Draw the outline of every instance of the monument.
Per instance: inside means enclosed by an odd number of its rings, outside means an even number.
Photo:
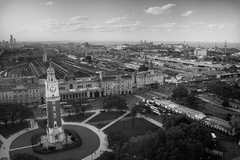
[[[59,87],[58,80],[56,79],[55,74],[54,68],[50,65],[50,66],[47,70],[47,80],[45,80],[45,93],[47,120],[46,132],[47,134],[42,136],[41,139],[42,149],[47,149],[47,150],[52,147],[59,149],[63,148],[63,145],[69,144],[73,143],[71,139],[71,136],[66,136],[62,125],[61,118],[60,104]]]

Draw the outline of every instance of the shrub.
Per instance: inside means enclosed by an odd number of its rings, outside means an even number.
[[[34,152],[38,153],[39,154],[49,154],[54,153],[61,152],[75,148],[80,147],[82,144],[82,140],[79,136],[76,131],[72,130],[66,130],[68,129],[64,130],[64,132],[68,135],[72,135],[72,138],[70,138],[74,141],[73,145],[64,145],[62,149],[58,149],[58,151],[55,147],[51,147],[47,150],[42,150],[41,147],[43,145],[38,146],[34,146],[33,148]],[[31,138],[31,142],[33,146],[34,145],[38,143],[39,138],[43,135],[45,135],[45,132],[40,132],[36,134]]]

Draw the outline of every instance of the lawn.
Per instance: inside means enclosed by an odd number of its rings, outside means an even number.
[[[83,117],[82,113],[78,118],[76,115],[71,115],[71,117],[67,116],[64,116],[62,117],[65,122],[81,122],[93,115],[95,112],[87,112],[89,113],[85,113]]]
[[[124,136],[126,136],[128,138],[134,137],[145,134],[149,131],[151,131],[153,132],[158,130],[159,128],[159,127],[146,120],[142,118],[135,118],[135,125],[136,126],[132,127],[132,119],[125,120],[123,121],[119,121],[115,123],[109,127],[104,130],[107,134],[115,132],[122,132]]]
[[[240,148],[237,144],[237,142],[227,141],[220,141],[226,150],[226,153],[224,155],[224,159],[227,160],[232,160],[232,159],[240,156]]]
[[[81,159],[89,155],[97,150],[100,144],[100,140],[98,136],[92,131],[87,128],[79,126],[69,125],[64,125],[64,128],[69,129],[74,129],[79,135],[82,139],[83,142],[81,146],[78,148],[62,152],[51,154],[44,155],[42,154],[38,154],[33,151],[32,147],[27,148],[14,151],[10,151],[10,156],[12,156],[17,153],[26,153],[34,155],[39,157],[43,160],[56,160],[77,159]],[[26,133],[16,138],[12,143],[10,147],[11,149],[26,146],[31,146],[31,137],[38,132],[44,131],[42,129],[38,129]]]
[[[103,112],[99,114],[93,118],[88,121],[88,122],[92,123],[90,122],[97,122],[111,120],[117,119],[119,117],[125,113],[118,111],[111,111],[109,112]]]
[[[9,136],[14,134],[26,128],[28,128],[28,122],[26,121],[24,121],[21,126],[20,123],[15,123],[14,127],[13,128],[12,124],[8,124],[8,128],[5,127],[5,124],[0,124],[0,133],[3,137],[8,138]]]

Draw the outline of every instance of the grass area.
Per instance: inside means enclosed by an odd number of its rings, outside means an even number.
[[[33,111],[35,117],[44,116],[46,116],[46,111],[44,111],[41,109],[35,109],[31,110]]]
[[[224,159],[227,160],[232,160],[232,159],[240,156],[240,148],[237,144],[236,142],[228,141],[220,141],[226,150],[226,153],[224,155]]]
[[[19,123],[15,123],[14,127],[13,128],[12,124],[8,124],[8,128],[5,127],[5,124],[0,124],[0,133],[3,137],[7,138],[11,135],[16,133],[26,128],[28,128],[28,123],[29,122],[25,121],[21,124]]]
[[[100,144],[100,141],[98,136],[94,132],[87,128],[73,125],[64,125],[64,128],[68,129],[72,129],[76,131],[81,138],[82,139],[82,143],[81,147],[66,151],[57,153],[44,155],[45,154],[38,154],[33,151],[32,147],[18,150],[12,151],[9,152],[10,156],[13,156],[14,154],[21,153],[26,153],[34,155],[39,157],[43,160],[55,160],[78,159],[82,159],[90,154],[95,152],[98,148]],[[16,138],[12,143],[10,147],[11,149],[31,145],[31,137],[35,134],[42,131],[41,129],[37,129],[26,133]]]
[[[153,132],[158,130],[159,128],[159,127],[146,120],[142,118],[135,118],[135,125],[136,126],[132,127],[132,119],[121,121],[119,121],[115,123],[109,127],[104,130],[107,134],[115,132],[122,132],[124,136],[126,136],[128,138],[134,137],[145,134],[149,131],[151,131]]]
[[[63,118],[65,122],[81,122],[85,120],[94,114],[96,112],[87,112],[89,113],[85,113],[83,117],[82,113],[78,118],[76,115],[71,115],[71,117],[67,116],[61,117]]]
[[[99,114],[93,118],[88,121],[89,122],[97,122],[101,121],[112,120],[117,118],[124,114],[123,112],[117,111],[111,111],[109,112],[103,112]]]
[[[152,114],[147,114],[146,116],[151,118],[156,121],[160,123],[163,123],[164,116],[159,116]],[[167,115],[166,114],[166,116],[167,116]]]
[[[105,151],[106,152],[102,152],[104,153],[102,154],[97,158],[94,160],[111,160],[115,159],[115,155],[111,152]]]

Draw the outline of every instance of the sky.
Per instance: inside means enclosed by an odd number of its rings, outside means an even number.
[[[135,41],[146,40],[147,42],[154,41],[179,41],[223,42],[226,40],[229,42],[240,42],[240,0],[50,0],[0,0],[0,40],[5,40],[9,41],[11,34],[18,41],[58,41],[62,40],[83,41]]]

